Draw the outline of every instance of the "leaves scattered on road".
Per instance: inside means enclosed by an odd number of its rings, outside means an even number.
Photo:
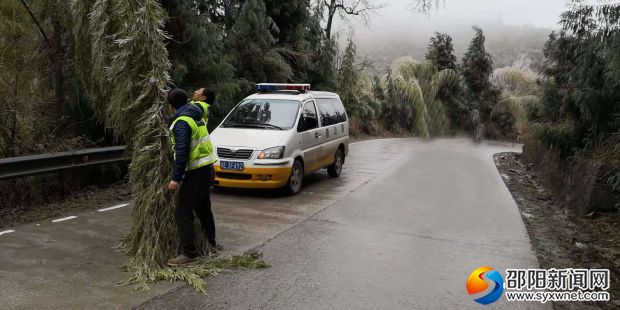
[[[149,285],[158,281],[184,281],[202,293],[206,293],[207,289],[207,284],[203,278],[225,272],[232,272],[236,270],[258,269],[271,267],[267,263],[262,260],[262,253],[255,251],[250,251],[240,255],[224,256],[210,256],[202,257],[197,263],[190,266],[182,267],[162,267],[147,275],[136,271],[129,267],[124,267],[124,271],[134,272],[132,277],[117,284],[120,286],[129,285],[135,285],[136,290],[149,291]]]

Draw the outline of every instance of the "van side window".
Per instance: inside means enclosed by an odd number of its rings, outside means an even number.
[[[317,101],[319,108],[321,118],[321,122],[322,126],[328,126],[336,124],[339,122],[335,105],[332,99],[318,99]]]
[[[301,117],[299,121],[298,128],[298,132],[307,131],[313,129],[318,128],[318,120],[317,111],[314,102],[309,101],[304,104]]]
[[[347,120],[347,115],[344,107],[341,101],[337,99],[333,99],[335,105],[337,118],[339,123],[348,121]]]
[[[322,126],[328,126],[348,121],[343,104],[337,99],[318,99],[317,101],[319,108],[322,122]]]

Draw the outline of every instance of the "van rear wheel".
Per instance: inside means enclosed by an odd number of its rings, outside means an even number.
[[[304,171],[303,166],[300,160],[295,160],[291,170],[291,174],[287,183],[284,189],[287,194],[292,195],[296,195],[301,189],[303,183]]]
[[[335,178],[339,177],[342,171],[342,169],[344,161],[344,154],[342,150],[342,148],[338,148],[335,155],[335,159],[333,164],[329,166],[328,167],[328,175],[331,177]]]

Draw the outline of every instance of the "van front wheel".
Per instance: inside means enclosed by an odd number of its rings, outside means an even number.
[[[300,160],[295,160],[291,170],[291,174],[287,183],[284,189],[287,194],[292,195],[296,195],[301,189],[303,181],[304,173],[303,165]]]
[[[328,175],[331,177],[335,178],[339,177],[342,171],[343,164],[344,162],[344,154],[341,148],[338,148],[335,155],[335,159],[333,164],[329,166],[328,167]]]

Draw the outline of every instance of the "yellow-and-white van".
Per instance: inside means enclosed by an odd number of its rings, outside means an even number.
[[[236,105],[210,136],[219,159],[214,165],[216,176],[215,185],[222,187],[249,188],[283,188],[290,194],[297,194],[302,187],[303,177],[320,169],[327,168],[330,177],[339,177],[349,149],[349,125],[346,111],[338,95],[330,92],[310,91],[310,84],[279,84],[263,83],[256,85],[259,92],[246,98]]]

